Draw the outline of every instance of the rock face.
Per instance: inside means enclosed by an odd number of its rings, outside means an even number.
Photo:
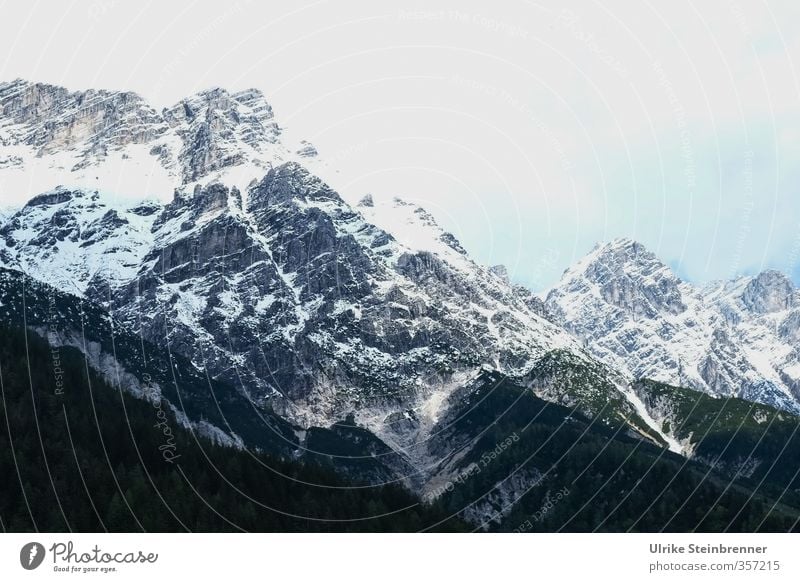
[[[547,294],[547,307],[557,321],[581,339],[585,347],[608,365],[635,378],[648,378],[676,385],[683,385],[717,395],[738,396],[791,410],[798,411],[800,367],[795,341],[800,321],[798,294],[790,280],[777,271],[766,271],[756,276],[696,288],[680,279],[653,254],[634,241],[620,239],[599,247],[566,272],[559,283]]]
[[[10,188],[33,195],[62,186],[101,190],[117,196],[125,189],[135,199],[150,195],[168,201],[175,189],[190,189],[196,184],[222,180],[244,191],[249,182],[260,178],[273,166],[297,159],[313,165],[315,158],[313,145],[305,141],[297,151],[281,143],[282,131],[262,93],[254,88],[233,94],[218,88],[201,92],[159,112],[134,93],[90,90],[73,92],[61,87],[18,80],[0,85],[0,169]],[[36,168],[36,176],[31,176],[30,168]]]
[[[167,132],[168,127],[161,116],[135,93],[87,90],[82,92],[71,92],[61,87],[22,81],[0,84],[0,109],[4,123],[8,128],[1,142],[3,146],[22,145],[33,147],[38,156],[74,148],[83,163],[89,163],[115,149],[131,144],[144,144],[155,140]]]
[[[758,314],[764,314],[785,311],[797,305],[797,292],[792,282],[782,273],[773,270],[769,270],[761,273],[748,282],[742,294],[741,299],[744,305],[752,312]]]
[[[260,91],[253,89],[233,94],[217,88],[184,100],[163,112],[164,118],[174,132],[181,138],[182,146],[177,155],[182,177],[185,182],[193,182],[207,175],[230,167],[251,164],[263,169],[270,167],[271,152],[270,148],[279,142],[281,131],[273,115],[272,109]]]
[[[553,299],[561,293],[566,295],[579,292],[588,285],[594,287],[603,303],[614,307],[632,319],[651,319],[663,315],[679,315],[686,310],[683,300],[680,280],[650,252],[637,242],[626,239],[619,239],[607,245],[597,247],[593,253],[566,273],[559,288],[553,291]]]
[[[458,269],[437,252],[409,249],[344,202],[337,193],[297,163],[289,163],[271,169],[262,180],[249,189],[244,208],[241,194],[219,183],[197,188],[190,196],[175,198],[153,223],[153,244],[135,278],[112,294],[112,313],[155,343],[166,344],[216,376],[238,384],[257,402],[279,411],[300,424],[325,424],[354,412],[357,419],[372,422],[404,407],[413,407],[456,378],[475,372],[487,361],[510,374],[522,375],[546,351],[561,346],[578,349],[573,339],[531,310],[515,289],[443,242],[441,247],[463,260]],[[429,216],[424,216],[424,227],[433,229]]]

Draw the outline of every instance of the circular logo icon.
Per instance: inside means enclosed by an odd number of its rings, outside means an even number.
[[[20,552],[20,562],[23,568],[27,570],[33,570],[40,566],[45,557],[45,549],[42,544],[35,542],[30,542],[23,546]]]

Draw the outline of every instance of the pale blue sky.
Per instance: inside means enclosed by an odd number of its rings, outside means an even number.
[[[800,279],[800,11],[796,2],[592,2],[539,2],[411,1],[402,9],[368,1],[269,2],[122,3],[115,0],[93,0],[31,8],[29,3],[6,2],[0,29],[0,77],[50,81],[74,88],[98,87],[134,89],[158,105],[170,104],[188,93],[215,85],[237,89],[252,86],[262,89],[291,133],[311,139],[340,172],[334,181],[347,197],[401,195],[428,207],[481,262],[507,264],[514,279],[541,290],[556,281],[562,270],[599,241],[625,235],[641,240],[689,280],[706,281],[776,266]]]

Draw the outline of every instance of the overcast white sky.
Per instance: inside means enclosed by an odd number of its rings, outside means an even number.
[[[0,79],[26,78],[80,88],[132,89],[161,107],[208,86],[263,89],[282,124],[295,135],[309,139],[340,172],[337,185],[346,197],[399,195],[425,205],[481,262],[506,264],[516,280],[540,289],[554,283],[563,269],[599,241],[625,235],[641,240],[689,280],[704,281],[775,267],[800,276],[800,3],[747,1],[541,2],[406,1],[403,9],[375,1],[261,2],[124,2],[117,0],[0,3]]]

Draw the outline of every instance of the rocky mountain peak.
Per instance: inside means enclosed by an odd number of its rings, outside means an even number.
[[[489,268],[489,272],[498,277],[502,281],[508,284],[510,280],[507,268],[505,265],[499,264]]]
[[[365,194],[360,200],[357,205],[359,207],[371,208],[375,206],[372,194]]]
[[[742,294],[742,301],[749,310],[755,313],[769,313],[786,310],[797,305],[798,301],[796,290],[792,281],[784,274],[775,270],[767,270],[754,277],[746,286]]]
[[[0,84],[0,147],[13,146],[14,150],[0,156],[0,179],[19,196],[28,191],[31,196],[63,185],[76,189],[97,189],[127,196],[153,196],[167,201],[175,188],[190,191],[194,184],[223,180],[238,187],[243,192],[251,181],[260,180],[271,167],[291,160],[320,166],[315,147],[307,141],[300,142],[300,148],[282,143],[283,132],[262,92],[254,88],[232,93],[220,87],[204,90],[159,112],[134,92],[97,90],[73,91],[53,85],[17,80]],[[24,170],[34,165],[38,168],[35,177]]]
[[[635,377],[645,377],[696,388],[713,394],[734,395],[791,410],[797,410],[797,387],[800,383],[800,368],[796,364],[796,338],[800,337],[800,303],[795,287],[786,276],[776,271],[766,271],[753,278],[741,277],[732,281],[715,282],[699,288],[681,280],[653,254],[637,243],[628,239],[619,239],[598,247],[567,271],[561,281],[547,296],[547,307],[559,323],[583,339],[587,349],[604,362]],[[779,313],[778,317],[760,317],[771,313]]]
[[[318,157],[318,151],[314,145],[306,140],[301,140],[299,144],[299,148],[295,152],[300,158],[307,159],[312,159]]]
[[[606,243],[601,243],[595,246],[592,252],[596,260],[624,262],[629,267],[640,265],[653,266],[653,263],[660,263],[659,259],[642,244],[632,239],[625,237],[618,237]]]
[[[599,296],[604,301],[637,317],[656,317],[658,313],[680,313],[685,310],[680,287],[682,282],[673,272],[642,244],[627,238],[618,238],[607,243],[598,245],[574,266],[566,271],[558,287],[569,293],[574,293],[585,287],[594,289],[593,293]]]
[[[252,89],[232,94],[222,88],[214,88],[198,93],[163,111],[164,118],[183,140],[183,146],[179,154],[184,182],[190,182],[216,171],[243,164],[251,164],[263,168],[268,168],[272,157],[265,155],[270,147],[279,143],[281,130],[274,118],[272,109],[260,91]]]
[[[4,145],[26,145],[34,148],[39,155],[66,149],[76,149],[85,162],[91,156],[105,156],[109,151],[126,145],[147,143],[166,131],[166,125],[156,111],[135,93],[103,90],[70,91],[62,87],[51,85],[18,80],[0,84],[0,112],[8,125],[0,135],[0,143]]]
[[[270,206],[294,200],[301,202],[329,200],[341,203],[342,201],[339,195],[320,179],[296,162],[288,162],[272,168],[258,184],[250,190],[248,201],[250,211],[262,210]]]
[[[270,130],[269,138],[273,139],[273,132],[276,136],[281,132],[274,121],[274,114],[272,108],[266,100],[262,92],[256,89],[250,89],[236,93],[230,93],[226,90],[221,88],[211,88],[184,99],[175,105],[164,110],[163,115],[172,125],[190,124],[198,120],[219,119],[226,119],[231,126],[242,124],[249,124],[253,126],[260,124],[262,128]],[[254,140],[251,145],[260,145]]]

